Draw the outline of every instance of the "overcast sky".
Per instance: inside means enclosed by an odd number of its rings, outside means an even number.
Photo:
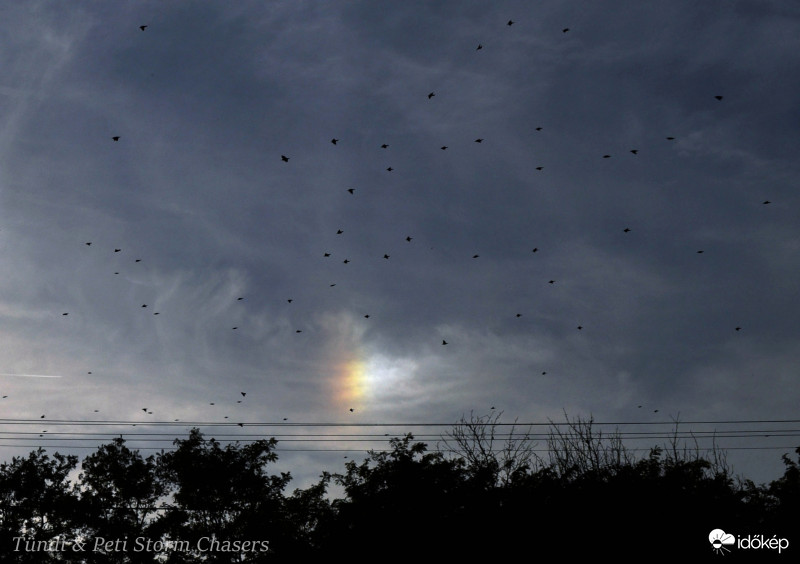
[[[660,424],[622,429],[667,432],[673,420],[741,422],[686,426],[684,430],[756,432],[748,438],[724,438],[734,470],[762,482],[782,475],[781,455],[800,444],[796,436],[762,436],[799,425],[747,421],[799,419],[800,179],[800,9],[780,1],[547,2],[4,2],[0,7],[0,311],[0,452],[5,460],[44,443],[52,452],[101,441],[57,442],[55,433],[164,433],[165,441],[186,434],[185,422],[228,423],[230,427],[203,427],[208,436],[343,432],[384,434],[383,428],[237,426],[248,423],[408,423],[385,432],[439,433],[442,428],[410,428],[411,423],[453,423],[464,415],[502,412],[505,422],[563,421],[565,413],[604,422]],[[284,452],[279,463],[299,477],[342,469],[343,456],[360,459],[363,452]],[[382,443],[280,443],[287,449],[359,449]],[[79,426],[84,420],[137,423]],[[170,443],[130,442],[131,446],[168,447]],[[631,447],[648,447],[663,439],[630,442]]]

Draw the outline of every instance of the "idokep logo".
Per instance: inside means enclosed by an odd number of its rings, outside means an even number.
[[[723,555],[731,550],[729,546],[744,550],[759,549],[777,550],[779,554],[789,546],[789,542],[787,538],[767,537],[765,539],[764,535],[751,535],[735,537],[734,535],[726,533],[721,529],[713,529],[709,535],[709,540],[715,553]]]
[[[709,535],[709,540],[715,553],[724,555],[726,551],[730,553],[730,549],[725,547],[727,546],[735,544],[735,538],[733,535],[725,533],[722,529],[713,529]]]

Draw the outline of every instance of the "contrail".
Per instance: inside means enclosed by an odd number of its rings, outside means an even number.
[[[18,374],[4,373],[0,373],[0,376],[22,377],[37,378],[60,378],[63,376],[57,375],[47,375],[25,374]]]

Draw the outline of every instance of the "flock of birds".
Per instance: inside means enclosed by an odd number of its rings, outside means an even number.
[[[146,309],[156,316],[161,315],[162,311],[154,311],[151,303],[141,303],[138,309]],[[291,156],[286,154],[280,154],[280,161],[291,167]],[[325,259],[330,259],[334,256],[330,250],[324,250],[320,255]],[[332,145],[340,147],[341,138],[334,137],[329,140]],[[429,91],[426,98],[432,102],[437,95],[436,91]],[[629,226],[620,227],[620,231],[625,234],[630,234],[633,230]],[[114,135],[110,138],[113,143],[120,143],[122,135]],[[123,253],[123,249],[119,247],[110,247],[109,252],[113,249],[113,254]],[[640,150],[632,147],[628,152],[635,157],[639,155]],[[404,238],[406,244],[413,244],[414,238],[407,234]],[[84,241],[84,247],[98,248],[92,241]],[[246,392],[240,392],[241,396],[235,403],[241,404],[245,400]],[[486,139],[482,137],[476,137],[473,142],[477,144],[483,144]],[[351,187],[345,191],[356,198],[356,189]],[[390,143],[383,143],[378,147],[386,151],[390,148]],[[148,415],[153,415],[153,411],[144,406],[141,411]],[[142,258],[137,257],[130,260],[132,264],[142,263]],[[352,260],[348,257],[344,257],[341,262],[347,266]],[[716,95],[712,97],[718,102],[723,102],[723,95]],[[391,255],[389,251],[382,255],[383,260],[390,260]],[[484,51],[484,45],[480,43],[476,46],[476,51]],[[665,136],[665,140],[671,142],[676,140],[675,136]],[[441,346],[446,346],[451,343],[446,339],[441,339]],[[138,28],[143,32],[149,29],[149,25],[142,25]],[[598,155],[603,159],[613,158],[611,154]],[[335,235],[340,235],[344,234],[344,229],[338,228]],[[534,168],[538,171],[544,171],[544,165],[539,165]],[[396,169],[389,165],[385,170],[390,173]],[[556,279],[550,279],[546,282],[551,285],[556,284]],[[481,255],[475,252],[471,259],[479,259]],[[231,330],[238,331],[240,325],[232,325]],[[442,151],[448,150],[449,145],[440,145]],[[285,298],[287,303],[293,304],[294,298]],[[583,331],[584,326],[580,324],[575,327],[579,331]],[[560,31],[565,34],[569,32],[571,28],[564,28]],[[68,316],[70,311],[62,311],[60,316]],[[534,129],[539,132],[543,132],[543,127],[538,126]],[[541,249],[533,247],[531,253],[537,253]],[[367,320],[371,317],[369,313],[364,313],[363,317]],[[697,249],[696,253],[700,254],[704,253],[704,249]],[[236,297],[236,301],[244,301],[245,297]],[[302,333],[303,329],[295,328],[295,333]],[[506,25],[512,26],[515,21],[509,20]],[[517,312],[514,317],[519,318],[524,314]],[[113,270],[114,275],[119,275],[121,270]],[[764,200],[763,205],[771,204],[770,200]],[[736,326],[735,331],[741,331],[742,326]],[[349,413],[354,413],[356,408],[349,408]],[[336,282],[331,282],[330,287],[336,286]],[[238,426],[244,426],[246,423],[237,423]],[[542,375],[548,374],[546,371],[542,371]],[[210,402],[211,407],[217,402]],[[223,419],[230,419],[227,414]],[[41,419],[45,419],[45,415],[41,415]],[[90,370],[87,374],[93,374]],[[656,408],[653,412],[659,412]],[[282,420],[287,421],[288,417]]]

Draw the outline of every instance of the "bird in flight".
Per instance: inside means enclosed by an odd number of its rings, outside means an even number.
[[[428,95],[428,99],[430,99],[435,96],[435,93],[434,92],[430,92]]]
[[[768,200],[767,200],[762,203],[765,205],[772,203]]]
[[[350,262],[349,259],[344,259],[343,263],[346,264],[348,264]]]
[[[609,158],[612,156],[607,154],[602,156],[604,157],[602,158]]]
[[[281,155],[281,158],[283,162],[288,162],[289,160],[289,158],[284,155]]]
[[[736,332],[737,331],[739,331],[742,329],[740,328],[742,327],[739,326],[735,327]]]
[[[666,137],[667,140],[671,140],[669,141],[676,139],[673,137]]]
[[[116,142],[119,141],[120,137],[121,136],[114,136],[113,135],[112,140]]]
[[[441,150],[445,150],[449,147],[446,146],[443,146],[442,145]]]
[[[513,20],[509,20],[507,23],[508,26],[510,26],[514,23]]]
[[[406,239],[407,242],[410,242],[413,238],[409,236],[407,236]]]
[[[718,95],[714,97],[716,98],[714,99],[718,99],[716,100],[720,101],[724,98],[722,97],[724,96]]]
[[[532,252],[538,252],[538,248],[536,247],[534,248],[533,248]]]
[[[115,248],[114,251],[115,253],[120,252],[121,252],[121,249]]]
[[[246,396],[246,392],[241,392],[239,393],[243,396],[241,397],[245,397]]]
[[[448,344],[446,340],[442,340],[442,345],[446,345]]]
[[[389,145],[387,144],[383,144],[382,143],[381,148],[386,149],[384,148],[388,148]]]
[[[482,143],[483,139],[481,138],[479,138],[474,140],[476,141],[474,142],[478,143]]]
[[[538,166],[537,165],[536,170],[540,171],[543,170],[543,166]]]
[[[536,131],[540,131],[544,128],[540,127],[536,127],[536,129],[535,127]]]
[[[343,230],[339,229],[337,230],[337,234],[342,234],[343,232]]]
[[[336,143],[337,145],[338,139],[334,138],[333,138],[331,139],[331,143],[335,145]]]
[[[638,154],[638,150],[636,149],[634,149],[630,151],[631,153],[635,155]]]
[[[324,257],[330,257],[330,253],[326,252],[324,253]]]
[[[349,188],[347,191],[351,194],[353,194],[354,193],[354,189],[353,188]]]
[[[386,254],[384,254],[383,257],[385,259],[389,259],[390,257],[390,255]]]
[[[354,408],[350,408],[349,410],[350,412],[354,412]]]
[[[481,50],[483,48],[482,44],[480,44],[478,45],[476,50]]]
[[[624,231],[622,232],[626,232],[626,233],[631,231],[630,228],[626,228],[622,230]]]
[[[147,25],[143,25],[139,26],[139,28],[141,31],[145,31],[145,29],[149,26]]]
[[[562,33],[567,33],[569,30],[569,28],[563,28],[562,31]]]
[[[386,170],[391,172],[393,169],[392,167],[388,167]]]

